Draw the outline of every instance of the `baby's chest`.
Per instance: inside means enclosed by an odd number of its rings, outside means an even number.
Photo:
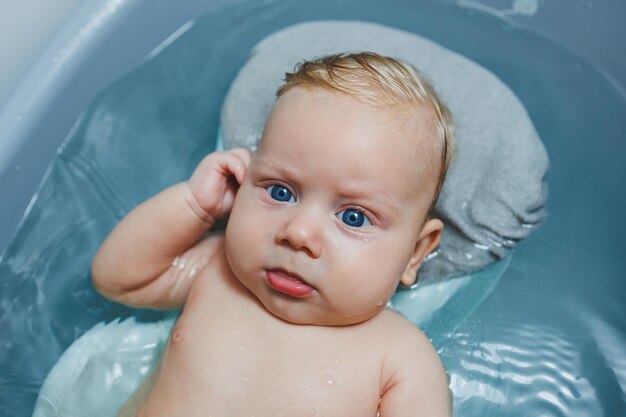
[[[221,316],[213,315],[206,311],[187,311],[187,317],[183,316],[172,332],[166,353],[164,374],[169,374],[168,380],[183,381],[190,385],[188,389],[201,391],[207,403],[207,408],[237,406],[239,415],[304,415],[342,416],[351,415],[376,415],[381,387],[379,354],[368,351],[356,337],[344,336],[337,332],[314,329],[306,326],[274,326],[238,311],[221,310]],[[185,373],[184,377],[173,373]]]

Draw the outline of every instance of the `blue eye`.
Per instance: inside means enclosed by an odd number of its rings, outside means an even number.
[[[267,187],[267,190],[271,197],[275,200],[283,202],[296,202],[295,198],[292,194],[286,187],[277,184]]]
[[[371,223],[363,213],[355,209],[347,209],[337,214],[337,217],[340,217],[343,222],[348,225],[352,227],[360,227],[364,225],[371,225]]]

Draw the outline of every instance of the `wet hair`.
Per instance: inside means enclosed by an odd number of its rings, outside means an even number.
[[[440,99],[431,85],[420,72],[410,65],[393,58],[382,56],[372,52],[361,52],[359,53],[345,53],[329,55],[309,61],[299,62],[291,73],[286,73],[284,82],[277,90],[276,94],[278,98],[293,87],[316,88],[336,92],[349,96],[372,106],[385,109],[396,108],[412,110],[424,107],[431,110],[434,115],[434,134],[441,143],[440,169],[437,187],[427,217],[431,214],[441,190],[454,150],[454,126],[450,112]]]

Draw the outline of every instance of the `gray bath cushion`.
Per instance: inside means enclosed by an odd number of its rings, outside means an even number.
[[[419,275],[419,282],[431,282],[472,272],[502,258],[518,243],[542,223],[546,216],[544,205],[547,197],[547,186],[544,179],[549,163],[546,152],[523,106],[510,89],[493,74],[474,62],[431,41],[411,33],[371,23],[350,21],[316,21],[292,26],[270,35],[255,46],[249,60],[241,70],[232,85],[224,102],[221,117],[224,144],[226,148],[244,146],[254,149],[261,136],[264,123],[275,101],[275,92],[284,77],[299,61],[338,52],[371,51],[403,60],[418,68],[429,80],[451,111],[455,121],[457,143],[456,156],[450,168],[434,213],[445,222],[445,228],[439,248],[424,264]]]

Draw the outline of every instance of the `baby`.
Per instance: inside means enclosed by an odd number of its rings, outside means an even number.
[[[298,65],[277,92],[278,98],[266,124],[256,153],[240,148],[207,155],[188,181],[169,187],[133,210],[117,225],[98,252],[92,266],[93,285],[103,295],[131,306],[182,310],[155,370],[125,404],[121,416],[285,417],[326,416],[438,417],[452,415],[448,380],[439,357],[427,338],[408,320],[384,307],[399,284],[412,285],[423,259],[437,246],[443,227],[441,220],[429,218],[449,164],[452,135],[450,115],[433,91],[415,70],[393,59],[370,53],[332,55]],[[220,219],[228,220],[225,232],[214,227]]]

